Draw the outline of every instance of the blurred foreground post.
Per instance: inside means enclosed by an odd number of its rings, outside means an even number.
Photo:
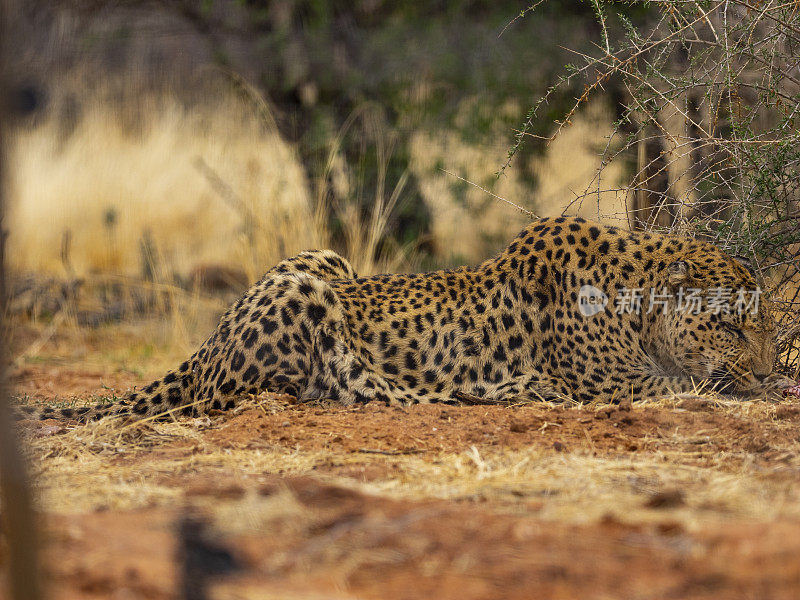
[[[6,368],[8,363],[7,335],[5,317],[6,290],[5,281],[5,248],[6,234],[3,217],[5,213],[4,182],[5,167],[4,158],[8,127],[7,118],[10,110],[7,89],[9,50],[6,46],[9,11],[7,0],[0,0],[0,311],[0,402],[0,514],[2,518],[2,529],[6,536],[9,550],[9,563],[8,568],[10,596],[2,595],[17,600],[37,600],[41,598],[37,554],[37,541],[31,499],[23,456],[16,434],[10,407]]]

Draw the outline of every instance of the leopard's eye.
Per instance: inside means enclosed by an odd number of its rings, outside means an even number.
[[[736,324],[728,322],[722,322],[721,326],[729,332],[737,336],[741,340],[746,340],[746,336],[740,327]]]

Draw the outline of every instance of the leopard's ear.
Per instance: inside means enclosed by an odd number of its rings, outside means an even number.
[[[671,286],[679,286],[685,283],[689,280],[690,264],[686,261],[680,260],[672,263],[667,266],[668,279]]]

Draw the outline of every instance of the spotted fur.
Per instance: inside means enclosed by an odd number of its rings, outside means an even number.
[[[304,401],[329,399],[350,405],[375,400],[389,404],[495,402],[537,398],[612,401],[690,391],[703,379],[732,391],[762,391],[769,388],[774,357],[775,326],[763,296],[757,314],[733,315],[654,310],[617,314],[612,304],[594,316],[585,316],[577,309],[581,286],[593,285],[612,299],[622,287],[676,291],[679,286],[697,288],[707,295],[712,287],[756,289],[756,279],[739,262],[708,243],[664,235],[632,233],[577,218],[563,217],[534,221],[500,255],[477,266],[412,275],[390,274],[359,278],[346,260],[329,250],[304,252],[275,266],[230,307],[209,339],[183,364],[119,404],[85,411],[43,409],[37,417],[65,416],[86,419],[127,411],[140,418],[170,411],[192,414],[233,407],[238,396],[267,390],[292,394]]]

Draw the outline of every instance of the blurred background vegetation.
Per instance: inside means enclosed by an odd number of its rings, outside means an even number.
[[[285,0],[118,0],[113,2],[62,0],[19,3],[14,15],[16,42],[15,102],[21,116],[11,147],[11,208],[8,218],[10,263],[18,271],[77,277],[93,274],[115,274],[183,285],[221,274],[236,281],[253,280],[280,258],[308,247],[331,246],[348,256],[360,271],[425,269],[481,260],[505,245],[529,217],[457,177],[462,177],[539,214],[559,213],[594,176],[620,102],[611,89],[576,116],[571,131],[549,146],[532,138],[515,156],[512,166],[497,176],[531,105],[559,78],[574,49],[588,50],[600,32],[590,2],[551,2],[525,18],[513,19],[528,6],[524,1],[444,0],[432,2]],[[548,135],[584,82],[561,87],[529,129],[537,135]],[[607,193],[602,203],[624,203],[624,195]],[[597,217],[599,202],[582,212]],[[619,178],[623,166],[605,176]]]

